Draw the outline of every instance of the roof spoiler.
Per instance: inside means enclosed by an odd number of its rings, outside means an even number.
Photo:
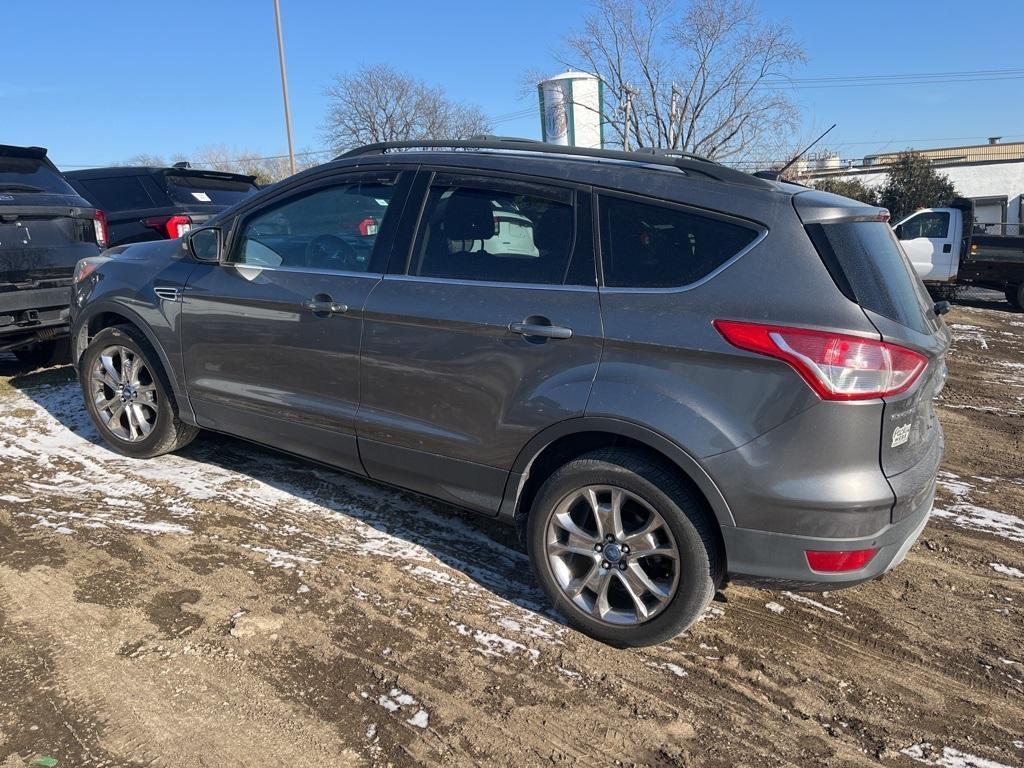
[[[47,154],[47,148],[34,146],[24,147],[0,144],[0,156],[9,157],[16,157],[42,160]]]

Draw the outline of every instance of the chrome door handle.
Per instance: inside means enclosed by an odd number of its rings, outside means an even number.
[[[349,309],[347,305],[327,300],[311,300],[306,300],[301,303],[302,308],[316,314],[334,315],[346,313]]]
[[[539,323],[519,322],[514,322],[509,324],[509,330],[513,333],[519,334],[527,337],[561,339],[571,339],[574,331],[570,328]]]

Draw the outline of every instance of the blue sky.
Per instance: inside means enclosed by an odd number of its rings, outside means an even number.
[[[0,69],[0,143],[44,145],[61,167],[108,163],[140,153],[168,155],[214,144],[275,155],[286,151],[272,0],[178,0],[174,3],[149,1],[9,0],[4,7],[3,65]],[[281,0],[296,148],[321,149],[320,126],[327,106],[323,91],[334,75],[383,61],[445,88],[453,98],[477,103],[488,115],[502,116],[536,106],[536,95],[521,93],[526,71],[560,71],[555,54],[566,31],[578,26],[588,3],[565,0],[518,0],[514,3],[470,2],[332,2],[317,0]],[[788,21],[806,49],[809,63],[794,74],[802,78],[1012,69],[1019,69],[1024,6],[1014,2],[975,11],[961,1],[824,3],[801,0],[761,0],[765,16]],[[1024,139],[1024,79],[928,85],[799,89],[792,92],[803,113],[803,135],[839,123],[827,142],[849,158],[880,150],[962,143],[992,135]],[[535,114],[497,124],[498,133],[539,138],[539,118]]]

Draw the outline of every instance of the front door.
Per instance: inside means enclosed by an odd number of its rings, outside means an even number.
[[[197,266],[184,291],[182,349],[190,402],[200,425],[245,437],[350,470],[362,471],[355,442],[354,421],[359,398],[359,349],[365,299],[379,281],[388,257],[390,238],[406,186],[395,172],[363,172],[327,178],[279,196],[249,213],[235,226],[224,263]]]
[[[583,414],[601,354],[601,321],[595,277],[589,191],[484,176],[438,173],[432,178],[403,274],[388,274],[374,290],[366,305],[361,377],[362,397],[358,420],[359,449],[369,476],[404,486],[481,511],[496,514],[512,464],[528,440],[548,425]]]
[[[898,225],[896,232],[909,259],[922,280],[932,282],[944,282],[956,275],[956,260],[959,256],[954,234],[950,228],[950,211],[924,210],[915,214]]]

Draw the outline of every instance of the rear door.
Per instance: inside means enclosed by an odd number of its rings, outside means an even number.
[[[589,189],[532,180],[439,170],[421,172],[422,186],[428,186],[415,234],[411,227],[404,251],[396,248],[400,274],[388,274],[373,291],[365,308],[358,431],[360,452],[368,475],[484,512],[496,514],[512,464],[527,441],[548,425],[583,414],[599,362],[602,340],[600,308],[596,286]]]
[[[916,213],[896,226],[897,235],[915,270],[922,280],[932,282],[946,282],[956,275],[956,260],[958,256],[957,238],[958,234],[953,226],[951,211],[927,209]]]
[[[182,348],[190,402],[201,425],[235,434],[354,471],[361,471],[355,442],[354,421],[359,399],[359,354],[364,302],[383,272],[407,188],[405,176],[393,171],[367,171],[333,175],[276,196],[242,216],[233,229],[226,263],[197,265],[186,287],[183,306]]]

